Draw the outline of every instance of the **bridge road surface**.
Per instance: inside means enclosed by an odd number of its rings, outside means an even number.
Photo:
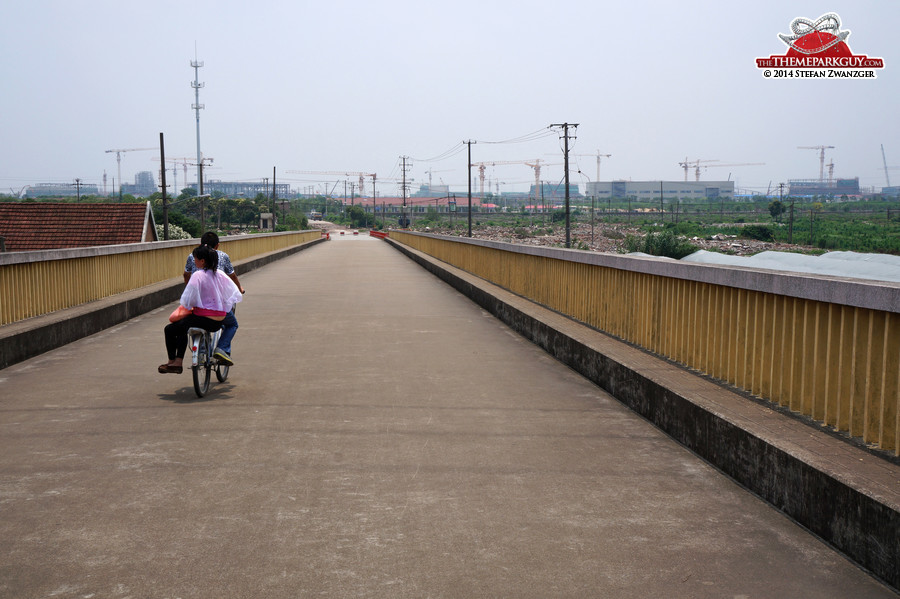
[[[898,596],[816,538],[688,452],[585,379],[551,358],[381,240],[348,236],[323,243],[241,277],[248,293],[240,307],[231,378],[200,401],[193,396],[190,374],[160,376],[155,369],[165,358],[162,328],[174,304],[0,372],[0,598],[77,598],[512,597],[869,598]]]

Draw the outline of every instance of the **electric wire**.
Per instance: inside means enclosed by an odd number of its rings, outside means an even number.
[[[475,143],[484,144],[505,144],[524,143],[541,139],[554,135],[554,133],[548,126],[547,128],[543,128],[521,136],[504,140],[495,141],[479,140]]]

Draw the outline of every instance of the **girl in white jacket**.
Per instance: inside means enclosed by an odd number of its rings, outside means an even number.
[[[241,301],[242,295],[235,283],[226,275],[217,269],[218,253],[207,245],[201,245],[194,249],[192,253],[198,270],[192,274],[180,299],[180,305],[192,312],[187,316],[166,326],[164,332],[168,358],[168,362],[157,367],[160,373],[183,373],[183,361],[188,341],[187,332],[190,327],[202,328],[211,332],[221,329],[221,322],[236,303]]]

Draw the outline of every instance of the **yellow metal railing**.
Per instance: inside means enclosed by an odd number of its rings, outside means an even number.
[[[522,246],[421,235],[392,231],[390,238],[603,331],[795,411],[900,456],[900,312],[900,285],[768,272],[561,250],[540,251]]]
[[[113,246],[0,254],[0,325],[8,324],[110,296],[181,276],[187,256],[198,240],[181,240]],[[291,247],[320,238],[320,231],[297,232],[223,237],[219,249],[228,253],[233,262]]]

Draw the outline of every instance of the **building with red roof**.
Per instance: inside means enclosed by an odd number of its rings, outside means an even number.
[[[153,215],[149,203],[69,203],[47,202],[17,202],[0,202],[0,250],[11,252],[87,247],[158,241]]]

